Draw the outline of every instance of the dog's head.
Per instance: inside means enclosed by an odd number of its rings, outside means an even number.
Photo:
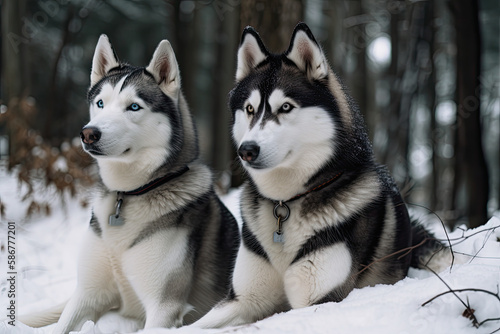
[[[293,170],[309,177],[331,161],[359,159],[356,155],[363,149],[360,145],[366,141],[364,128],[350,99],[346,94],[340,81],[332,71],[321,48],[305,23],[299,23],[293,32],[288,50],[282,54],[272,54],[267,50],[257,32],[249,26],[243,32],[237,58],[236,85],[230,94],[230,108],[233,114],[232,135],[243,165],[254,179],[271,171],[282,170]]]
[[[164,39],[158,46],[148,67],[133,67],[119,62],[107,37],[102,35],[97,44],[92,64],[91,79],[91,86],[88,93],[88,99],[90,110],[90,122],[82,129],[81,138],[84,150],[98,160],[115,161],[130,163],[143,159],[147,156],[158,156],[164,161],[175,154],[182,145],[182,136],[174,129],[181,128],[182,121],[178,106],[180,95],[180,79],[178,65],[170,43]]]

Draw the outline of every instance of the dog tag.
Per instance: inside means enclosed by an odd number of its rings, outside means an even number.
[[[281,233],[277,231],[275,231],[273,235],[273,241],[276,243],[282,243],[284,242],[284,238],[283,233]]]
[[[118,215],[117,217],[115,214],[113,214],[109,216],[109,222],[108,222],[110,226],[119,226],[124,224],[124,222],[123,218]]]
[[[278,216],[277,221],[278,228],[277,231],[274,232],[273,237],[273,241],[276,243],[283,243],[284,241],[283,233],[282,228],[282,222],[285,220],[280,216]]]
[[[109,219],[108,224],[111,226],[119,226],[124,224],[124,221],[122,217],[120,217],[120,213],[122,202],[123,204],[123,199],[119,198],[117,201],[115,214],[111,214],[109,217]]]

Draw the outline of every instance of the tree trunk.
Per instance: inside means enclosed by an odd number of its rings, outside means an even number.
[[[24,15],[26,7],[26,0],[19,0],[17,1],[2,1],[1,10],[1,28],[2,32],[1,45],[1,73],[2,79],[1,90],[3,103],[7,105],[14,99],[19,99],[29,94],[29,85],[26,55],[26,47],[30,37],[23,33],[21,20]],[[16,151],[15,136],[11,133],[12,128],[4,125],[0,130],[1,133],[7,133],[9,140],[9,154]]]
[[[230,179],[227,175],[235,170],[232,163],[236,158],[231,139],[229,127],[231,115],[228,105],[227,97],[234,84],[234,79],[236,67],[236,54],[239,43],[240,33],[238,16],[228,12],[219,23],[217,35],[221,37],[215,41],[216,45],[215,51],[217,55],[216,65],[212,75],[213,81],[213,95],[217,98],[213,99],[211,136],[213,139],[213,144],[211,147],[212,166],[216,172],[220,172],[225,173],[218,177],[219,185],[222,190],[226,190],[230,185]],[[237,12],[241,9],[233,6],[232,10]]]
[[[70,25],[75,14],[75,10],[72,5],[69,5],[67,9],[66,16],[62,29],[62,36],[61,43],[58,48],[56,54],[52,70],[48,93],[49,98],[48,107],[44,114],[44,125],[42,133],[43,139],[51,140],[55,137],[60,137],[61,133],[64,133],[66,125],[62,122],[57,122],[54,120],[60,120],[64,119],[64,115],[67,110],[67,106],[59,102],[65,100],[59,98],[58,71],[59,63],[62,57],[63,52],[65,48],[69,43],[71,38]]]
[[[386,115],[387,123],[386,127],[387,139],[385,145],[380,153],[382,163],[387,165],[390,171],[394,173],[397,160],[398,147],[397,142],[400,106],[402,93],[401,83],[404,72],[404,59],[407,57],[406,48],[401,46],[406,40],[407,31],[402,29],[404,20],[404,12],[397,7],[393,7],[391,14],[390,30],[391,44],[391,64],[389,69],[390,85],[390,104]]]
[[[174,31],[171,35],[176,36],[173,40],[174,51],[179,64],[182,88],[189,105],[193,106],[193,102],[196,97],[195,74],[198,65],[196,59],[196,50],[190,47],[198,44],[198,37],[195,32],[196,32],[197,18],[195,10],[193,14],[183,13],[180,9],[180,1],[170,0],[166,5],[171,5],[174,11],[175,24],[173,25]],[[197,112],[191,109],[191,111],[194,115]]]
[[[364,12],[362,0],[353,0],[345,3],[346,9],[344,22],[345,30],[345,44],[347,47],[347,57],[345,57],[343,66],[350,68],[350,72],[346,77],[346,83],[366,122],[368,121],[367,98],[368,100],[367,88],[366,57],[367,39],[365,31],[366,19],[367,18]],[[371,124],[367,124],[367,129],[371,128]],[[349,66],[349,62],[355,64]]]
[[[428,62],[425,67],[425,79],[422,85],[423,94],[425,94],[430,119],[429,132],[430,136],[428,138],[431,148],[432,153],[431,158],[432,169],[426,190],[426,196],[429,200],[429,206],[432,211],[436,211],[438,207],[438,182],[440,171],[437,153],[437,144],[434,138],[436,131],[436,119],[435,115],[436,105],[436,70],[434,65],[435,43],[434,37],[436,33],[436,29],[435,24],[436,20],[435,13],[435,2],[425,2],[425,17],[423,29],[423,39],[429,44],[428,53]]]
[[[272,0],[268,1],[258,0],[241,1],[241,12],[240,16],[241,20],[240,32],[244,28],[249,25],[255,28],[260,34],[267,48],[273,53],[280,53],[286,50],[288,46],[292,32],[296,24],[303,19],[303,8],[302,1],[298,0]]]
[[[398,42],[399,50],[405,50],[401,61],[398,58],[398,64],[393,64],[392,72],[397,69],[397,75],[394,82],[391,106],[391,116],[389,122],[389,126],[388,147],[384,161],[392,172],[395,179],[398,184],[402,184],[408,182],[409,174],[409,148],[410,144],[409,135],[412,106],[415,101],[415,97],[418,92],[419,84],[418,80],[420,73],[417,61],[418,55],[418,44],[421,37],[424,17],[424,5],[420,2],[410,4],[407,13],[408,28],[405,34],[399,35]],[[397,57],[401,59],[401,52]]]
[[[30,37],[22,33],[22,27],[21,18],[23,17],[25,9],[25,0],[18,1],[3,1],[1,11],[2,39],[2,97],[7,104],[11,98],[17,97],[21,97],[27,87],[25,80],[27,76],[23,70],[24,64],[26,64],[25,58],[26,54],[26,47]]]
[[[454,180],[458,185],[462,184],[465,190],[466,205],[465,206],[469,227],[473,228],[486,223],[488,217],[487,212],[487,204],[489,195],[488,172],[482,145],[482,137],[480,103],[480,81],[481,49],[478,13],[479,15],[478,4],[476,0],[456,0],[451,3],[455,19],[457,54],[457,89],[456,152],[456,170],[459,177]],[[455,185],[455,192],[461,188]],[[460,207],[456,201],[455,206]],[[454,198],[458,199],[456,193]]]

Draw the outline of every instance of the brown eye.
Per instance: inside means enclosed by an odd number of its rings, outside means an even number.
[[[246,108],[246,112],[249,113],[253,113],[254,111],[254,109],[252,105],[248,105]]]

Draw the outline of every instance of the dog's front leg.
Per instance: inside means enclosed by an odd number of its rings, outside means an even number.
[[[288,307],[284,293],[282,279],[267,259],[250,251],[243,245],[241,245],[238,254],[233,275],[232,281],[234,292],[231,296],[217,305],[203,317],[192,325],[195,327],[208,328],[214,328],[239,325],[254,322]]]
[[[349,250],[345,243],[338,243],[328,247],[322,248],[301,258],[290,266],[285,273],[284,280],[285,291],[292,308],[300,308],[309,306],[321,302],[342,300],[352,289],[354,283],[351,278],[352,266],[352,258]]]
[[[163,327],[167,328],[181,326],[184,315],[190,310],[187,300],[191,289],[193,270],[191,258],[192,253],[189,249],[189,236],[187,230],[173,228],[159,231],[135,245],[125,252],[122,261],[125,274],[129,279],[133,289],[143,304],[146,314],[145,328]]]
[[[84,322],[88,320],[97,321],[102,314],[112,308],[118,306],[119,300],[117,287],[114,280],[110,261],[102,240],[92,230],[88,230],[86,235],[80,255],[78,263],[77,288],[64,309],[57,325],[53,333],[56,334],[80,330]]]

